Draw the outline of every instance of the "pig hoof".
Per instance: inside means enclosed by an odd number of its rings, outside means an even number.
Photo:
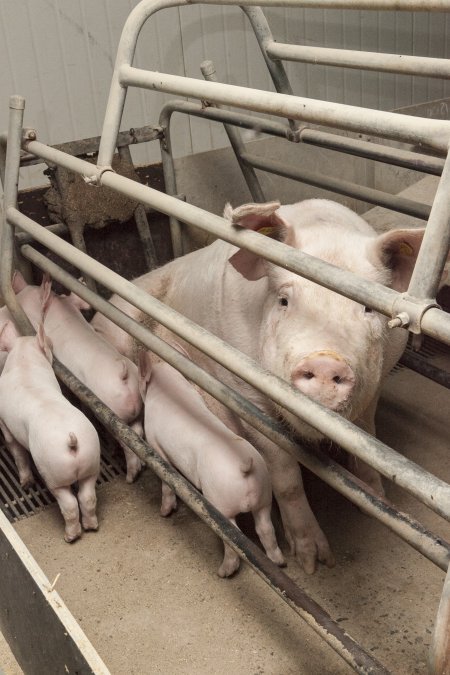
[[[31,487],[34,483],[35,481],[34,477],[31,473],[30,475],[20,479],[20,484],[22,488],[27,489]]]
[[[81,528],[79,533],[74,534],[70,534],[70,535],[66,533],[64,537],[65,541],[68,543],[72,543],[79,539],[81,536]]]
[[[83,524],[83,529],[86,531],[97,531],[98,529],[98,523],[97,521],[87,522],[83,521],[82,526]]]
[[[222,564],[219,568],[218,572],[218,576],[221,578],[226,578],[230,577],[238,571],[240,565],[239,560],[235,563],[234,561],[232,564],[228,564],[222,563]]]
[[[268,556],[271,560],[273,562],[280,567],[284,567],[288,566],[281,552],[279,549],[272,554]]]
[[[170,504],[166,506],[161,506],[160,513],[161,517],[167,517],[177,510],[178,506],[176,502],[175,504]]]

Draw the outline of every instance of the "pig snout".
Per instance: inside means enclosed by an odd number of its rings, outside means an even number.
[[[312,353],[302,359],[295,368],[292,374],[292,384],[305,394],[325,406],[333,410],[339,410],[348,400],[355,386],[355,376],[351,367],[338,353],[325,351]]]

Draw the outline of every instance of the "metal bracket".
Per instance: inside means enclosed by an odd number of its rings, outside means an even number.
[[[93,164],[93,168],[95,168],[95,172],[90,176],[82,176],[84,182],[90,185],[97,187],[101,187],[101,181],[103,174],[107,172],[111,172],[115,173],[114,169],[111,166],[97,167],[96,168]]]
[[[392,307],[392,318],[388,323],[389,328],[401,327],[406,328],[411,332],[418,335],[422,333],[421,325],[424,314],[431,308],[436,308],[441,309],[440,305],[436,303],[436,301],[432,299],[419,300],[407,293],[401,293],[394,301]]]

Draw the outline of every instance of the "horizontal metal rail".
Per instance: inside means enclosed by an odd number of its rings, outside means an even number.
[[[228,84],[204,81],[163,73],[140,69],[124,64],[119,69],[119,82],[122,87],[134,86],[177,95],[192,97],[213,102],[313,123],[330,127],[337,127],[348,130],[431,147],[446,152],[450,141],[450,121],[418,118],[342,104],[264,91]]]
[[[382,206],[426,221],[429,216],[431,209],[429,205],[421,203],[396,195],[392,195],[376,189],[359,185],[337,178],[317,173],[298,167],[288,166],[284,163],[260,157],[244,152],[241,156],[242,161],[252,167],[268,172],[340,194],[352,197],[362,201]]]
[[[388,146],[312,129],[304,128],[299,133],[300,141],[307,144],[323,147],[345,153],[418,171],[435,175],[441,175],[444,165],[443,159]]]
[[[284,428],[235,391],[215,378],[137,321],[131,318],[109,302],[96,294],[38,251],[27,245],[22,247],[21,251],[24,256],[43,271],[47,272],[67,289],[74,292],[88,302],[92,308],[102,313],[150,350],[158,355],[177,369],[263,434],[294,457],[328,484],[346,497],[367,514],[376,518],[426,557],[445,571],[450,561],[450,544],[430,532],[420,523],[409,516],[400,512],[387,500],[369,492],[364,484],[348,471],[318,449],[313,450],[293,442],[287,435]]]
[[[450,63],[448,59],[360,51],[288,44],[273,41],[265,45],[266,51],[270,58],[323,65],[374,71],[439,78],[450,79]]]
[[[292,131],[290,127],[281,123],[235,111],[215,108],[204,104],[199,104],[182,100],[174,100],[167,103],[161,110],[159,121],[164,130],[168,127],[172,113],[176,112],[227,124],[231,124],[246,129],[251,129],[257,133],[266,134],[285,139],[291,142],[317,146],[381,162],[435,175],[441,175],[444,164],[444,159],[393,147],[309,128],[303,128],[298,131]]]
[[[30,141],[25,145],[30,152],[85,176],[87,180],[110,187],[183,222],[206,231],[224,240],[263,256],[268,260],[321,285],[391,317],[396,306],[395,314],[399,311],[402,300],[399,293],[380,284],[365,279],[320,260],[307,255],[286,245],[245,229],[232,227],[229,222],[218,216],[149,187],[118,175],[109,170],[96,169],[92,164],[58,151],[37,141]],[[429,308],[423,315],[421,325],[422,332],[450,344],[450,316],[445,312],[436,308]]]
[[[388,675],[388,671],[371,655],[366,652],[323,609],[265,555],[261,549],[250,540],[209,502],[180,474],[106,406],[55,358],[53,365],[58,378],[78,397],[81,402],[89,407],[97,418],[119,442],[123,443],[133,451],[162,480],[167,483],[188,506],[197,515],[253,569],[276,593],[287,604],[349,664],[359,673],[366,675]]]
[[[39,242],[114,292],[188,342],[292,413],[379,471],[388,478],[402,487],[445,518],[450,519],[450,486],[393,450],[336,413],[331,411],[304,395],[291,385],[264,369],[248,357],[166,305],[160,302],[141,289],[50,232],[45,230],[11,206],[6,213],[7,221],[30,234]]]
[[[428,378],[446,388],[450,389],[450,373],[443,370],[435,366],[416,354],[406,351],[399,361],[399,364],[403,365]]]

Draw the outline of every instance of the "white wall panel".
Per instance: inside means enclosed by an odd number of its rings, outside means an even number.
[[[54,143],[100,134],[119,37],[128,12],[137,4],[136,0],[0,0],[0,130],[7,129],[8,95],[22,93],[27,101],[25,123],[38,129],[39,136],[44,142]],[[238,7],[192,6],[165,10],[151,18],[141,31],[135,62],[138,67],[201,78],[200,63],[207,58],[214,61],[219,79],[232,83],[274,90],[248,20]],[[440,14],[268,8],[266,12],[275,38],[280,41],[310,45],[445,57],[450,57],[449,33],[450,16]],[[391,75],[293,63],[285,63],[295,94],[375,108],[389,109],[450,95],[450,85],[439,80]],[[219,125],[175,114],[173,126],[173,143],[176,157],[228,145],[226,135]],[[162,105],[173,97],[152,92],[129,90],[122,128],[157,123]],[[138,164],[159,161],[158,143],[131,149]],[[42,182],[41,169],[29,169],[23,186]]]

